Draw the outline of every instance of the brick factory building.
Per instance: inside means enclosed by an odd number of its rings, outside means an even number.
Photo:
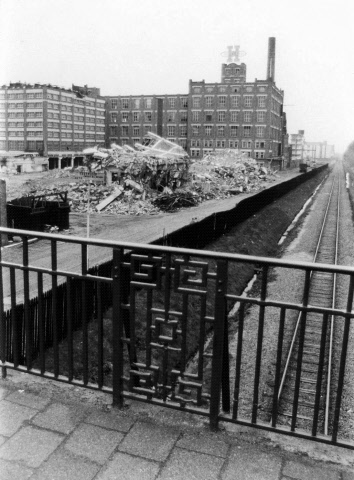
[[[121,145],[132,145],[136,142],[141,142],[145,133],[149,131],[160,134],[184,147],[192,157],[200,157],[211,151],[224,148],[237,148],[254,158],[258,159],[278,157],[283,155],[282,147],[284,130],[283,119],[283,91],[277,88],[274,81],[275,65],[275,38],[269,38],[266,80],[246,81],[246,65],[232,62],[238,59],[238,49],[229,47],[228,63],[222,65],[221,82],[207,83],[203,81],[189,81],[189,94],[162,95],[118,96],[107,97],[107,143],[115,142]]]
[[[275,38],[269,38],[267,71],[265,80],[246,81],[246,64],[239,62],[239,47],[228,47],[228,58],[221,70],[221,82],[189,81],[189,92],[183,94],[117,96],[101,97],[99,89],[75,86],[70,90],[48,85],[14,83],[0,88],[0,150],[11,151],[15,150],[36,151],[47,156],[55,152],[78,151],[90,146],[114,143],[133,146],[137,142],[141,143],[146,133],[151,131],[181,145],[192,157],[199,158],[210,151],[226,148],[238,149],[257,159],[284,157],[284,138],[287,134],[285,116],[283,112],[283,92],[275,84]],[[59,161],[58,167],[65,165]]]
[[[0,150],[9,151],[16,151],[37,152],[45,156],[58,152],[81,151],[85,148],[99,144],[103,146],[105,142],[105,98],[101,97],[98,89],[94,88],[72,86],[72,90],[50,85],[35,84],[33,85],[19,82],[0,87]]]

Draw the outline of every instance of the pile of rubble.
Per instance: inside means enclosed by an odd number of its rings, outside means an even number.
[[[239,153],[238,150],[223,150],[225,151],[213,152],[207,155],[201,160],[193,163],[190,167],[190,172],[192,175],[192,182],[194,190],[199,194],[202,200],[214,198],[226,198],[232,195],[256,191],[264,188],[264,181],[275,181],[277,174],[258,164],[256,160],[248,157],[244,154]]]

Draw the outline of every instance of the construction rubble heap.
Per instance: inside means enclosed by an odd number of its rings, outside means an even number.
[[[113,144],[110,149],[94,148],[83,150],[86,158],[85,166],[74,170],[57,170],[48,172],[54,182],[45,188],[39,182],[30,194],[44,194],[49,195],[59,190],[67,192],[72,212],[91,212],[124,215],[158,214],[162,211],[174,211],[180,208],[193,206],[210,199],[223,199],[241,193],[256,191],[264,187],[264,182],[274,180],[276,175],[236,150],[223,150],[206,155],[203,159],[194,161],[190,159],[184,150],[179,146],[150,132],[143,144],[135,144],[135,148],[126,145],[122,147]],[[55,179],[60,179],[60,185],[55,185]]]

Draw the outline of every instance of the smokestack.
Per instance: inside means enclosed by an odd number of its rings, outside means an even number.
[[[267,80],[270,80],[275,81],[275,37],[269,37],[268,44],[268,54],[267,75]]]

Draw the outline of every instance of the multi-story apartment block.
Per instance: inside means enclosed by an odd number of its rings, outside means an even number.
[[[132,144],[141,141],[145,133],[149,131],[160,134],[186,148],[192,157],[200,157],[211,151],[224,148],[240,149],[248,155],[258,159],[281,156],[283,152],[283,91],[277,88],[274,81],[275,61],[275,39],[270,37],[269,42],[267,75],[265,80],[256,80],[252,82],[246,82],[246,65],[234,63],[231,56],[229,63],[222,65],[221,83],[189,80],[189,94],[138,96],[123,96],[107,97],[107,143]]]
[[[335,146],[333,145],[329,145],[326,140],[322,142],[306,142],[306,150],[310,158],[315,159],[313,160],[320,159],[331,159],[335,154]]]
[[[293,161],[298,163],[302,161],[306,158],[306,147],[305,134],[304,130],[299,130],[297,134],[291,134],[290,137],[290,143],[292,147],[292,157]]]
[[[0,87],[0,150],[38,152],[44,155],[60,151],[81,151],[85,148],[99,144],[105,145],[105,99],[99,95],[99,89],[84,87],[75,87],[71,90],[49,85],[36,84],[32,85],[21,83],[11,83],[10,85]]]

